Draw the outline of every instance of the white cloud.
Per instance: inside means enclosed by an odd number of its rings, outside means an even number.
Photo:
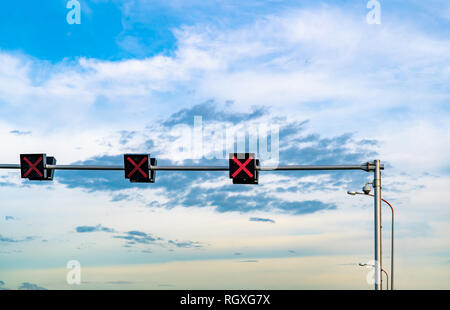
[[[428,35],[408,22],[385,23],[375,28],[365,24],[364,19],[335,9],[318,9],[293,11],[280,16],[270,16],[233,30],[204,26],[183,27],[175,31],[178,47],[173,56],[160,55],[141,60],[107,61],[83,58],[54,65],[40,62],[34,59],[2,52],[0,58],[0,138],[6,147],[0,154],[0,162],[16,162],[20,152],[46,152],[57,157],[60,163],[68,163],[101,154],[116,154],[141,145],[148,137],[155,138],[155,149],[166,156],[176,150],[181,141],[169,142],[167,131],[156,125],[144,130],[146,125],[184,108],[211,98],[219,102],[234,100],[233,110],[248,110],[251,105],[271,106],[271,116],[287,116],[289,121],[311,119],[308,131],[329,137],[356,131],[356,137],[381,140],[381,147],[375,147],[381,158],[394,167],[384,173],[385,195],[394,200],[399,222],[404,227],[399,252],[405,255],[417,252],[418,247],[428,252],[448,248],[448,197],[449,177],[441,172],[450,154],[449,141],[448,85],[450,81],[450,40],[434,35]],[[125,190],[120,192],[136,194],[143,199],[139,203],[122,201],[112,208],[108,193],[91,194],[57,185],[55,191],[32,188],[20,189],[1,188],[3,210],[22,219],[20,225],[34,224],[27,232],[38,231],[55,239],[77,225],[89,224],[85,220],[119,230],[140,229],[170,238],[183,237],[212,245],[213,253],[233,252],[235,245],[261,254],[268,245],[283,251],[295,246],[333,254],[372,253],[371,212],[360,205],[371,206],[371,201],[346,197],[345,188],[333,187],[323,191],[283,194],[283,198],[293,201],[318,198],[338,204],[339,209],[305,216],[293,216],[271,212],[255,212],[255,216],[275,218],[277,224],[269,226],[249,225],[248,218],[237,213],[217,213],[211,208],[179,208],[164,210],[141,207],[152,200],[168,201],[167,193],[148,190]],[[415,237],[407,235],[415,223],[429,226],[431,233],[417,244]],[[126,146],[116,143],[121,129],[140,131]],[[267,184],[255,188],[256,192],[270,191],[281,177],[266,174]],[[328,180],[326,176],[287,179],[287,185]],[[17,137],[9,132],[17,129],[31,131],[31,135]],[[225,179],[218,179],[215,183],[197,185],[201,187],[219,188]],[[71,254],[73,244],[68,244],[60,257]],[[112,247],[115,240],[105,239],[104,248]],[[45,74],[36,78],[33,72],[40,68]],[[69,234],[60,237],[82,242]],[[317,233],[310,236],[301,236],[309,230]],[[11,226],[1,233],[15,233]],[[18,177],[10,176],[17,185]]]

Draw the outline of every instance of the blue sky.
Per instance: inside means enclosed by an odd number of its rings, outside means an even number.
[[[66,7],[67,1],[63,0],[39,2],[27,0],[21,2],[20,9],[13,3],[4,4],[0,13],[2,24],[0,35],[0,46],[5,50],[22,52],[42,60],[57,62],[67,58],[84,57],[112,60],[149,57],[160,53],[171,54],[177,49],[177,40],[172,31],[182,26],[209,25],[229,29],[235,29],[269,15],[282,14],[291,8],[338,7],[359,14],[362,20],[368,11],[366,7],[366,1],[333,1],[332,3],[312,1],[207,1],[130,1],[80,1],[83,21],[80,25],[69,25],[66,21],[66,14],[70,11]],[[425,30],[438,32],[443,35],[448,34],[449,19],[435,18],[436,13],[448,14],[445,1],[407,1],[393,0],[382,3],[384,11],[383,20],[387,22],[399,17],[407,21],[413,21]]]
[[[362,163],[379,157],[384,163],[383,194],[397,210],[398,288],[449,288],[449,243],[450,127],[450,7],[447,1],[381,1],[381,25],[366,23],[367,0],[331,1],[81,1],[81,24],[67,24],[66,0],[9,2],[0,9],[0,138],[6,146],[0,154],[1,163],[16,163],[20,153],[41,152],[56,156],[58,163],[121,164],[124,152],[150,153],[158,158],[159,164],[227,164],[226,159],[188,158],[178,151],[187,141],[181,134],[194,126],[194,118],[201,115],[205,129],[221,133],[226,129],[250,131],[262,124],[279,127],[279,164],[333,164]],[[250,187],[233,185],[225,172],[194,173],[157,172],[156,184],[129,184],[120,172],[82,172],[56,171],[54,183],[32,183],[21,179],[17,171],[0,171],[0,288],[234,288],[372,288],[365,281],[367,271],[356,263],[371,261],[373,248],[371,200],[346,195],[346,190],[357,190],[372,177],[364,172],[296,173],[261,173],[259,185]],[[65,283],[67,261],[74,259],[81,261],[83,284],[75,287]],[[384,251],[388,262],[389,234],[385,232]],[[208,136],[204,145],[214,145],[218,136]],[[390,225],[388,212],[382,218]],[[222,281],[210,280],[211,274]],[[261,270],[273,270],[264,276]]]

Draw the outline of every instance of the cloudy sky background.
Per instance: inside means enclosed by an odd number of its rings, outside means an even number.
[[[81,25],[69,25],[66,21],[66,0],[41,2],[29,1],[8,4],[0,10],[0,163],[17,163],[20,153],[44,152],[57,158],[59,164],[84,163],[121,164],[123,152],[150,153],[158,158],[158,164],[228,164],[225,160],[206,159],[190,160],[180,155],[180,126],[194,126],[194,116],[202,116],[204,127],[241,129],[262,125],[279,127],[279,164],[355,164],[379,158],[384,162],[383,194],[396,208],[396,288],[450,289],[450,191],[450,35],[450,6],[447,1],[381,1],[381,25],[366,24],[367,1],[193,1],[81,1]],[[370,270],[356,266],[373,258],[373,204],[369,198],[347,196],[346,190],[358,190],[373,177],[365,172],[307,173],[303,172],[261,173],[259,186],[233,185],[225,172],[198,173],[157,172],[156,184],[130,185],[121,172],[80,172],[57,171],[53,183],[33,183],[21,180],[19,171],[2,170],[0,180],[0,288],[56,288],[69,289],[112,288],[180,289],[197,288],[269,288],[372,289],[365,279]],[[78,260],[82,268],[80,287],[66,284],[67,261]],[[390,212],[384,207],[384,268],[389,269]]]

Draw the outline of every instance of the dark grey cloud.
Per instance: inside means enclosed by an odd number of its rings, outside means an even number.
[[[124,177],[123,171],[76,171],[63,170],[55,172],[55,176],[59,182],[70,188],[84,188],[90,192],[99,191],[111,191],[130,188],[134,185],[138,187],[143,184],[135,183],[130,183],[125,180]],[[84,161],[79,161],[72,163],[74,164],[97,165],[95,164],[110,165],[123,165],[123,155],[116,155],[114,156],[100,156]],[[89,179],[89,183],[85,181]]]
[[[286,125],[280,128],[279,135],[281,137],[283,137],[283,139],[289,139],[293,137],[294,138],[296,142],[308,142],[313,140],[311,139],[315,139],[319,136],[315,135],[310,135],[306,137],[303,136],[300,138],[297,137],[298,133],[304,130],[309,121],[307,120],[303,121],[297,121],[289,123],[286,122]]]
[[[117,235],[113,236],[113,238],[126,240],[128,245],[133,245],[137,243],[140,244],[151,244],[163,240],[162,238],[143,232],[135,230],[131,231],[127,231],[124,235]]]
[[[267,218],[252,217],[248,219],[250,220],[248,221],[260,222],[264,222],[275,223],[275,221],[271,219]]]
[[[268,112],[268,109],[264,107],[253,107],[252,111],[248,113],[242,112],[241,113],[229,112],[225,109],[219,109],[219,105],[214,100],[210,100],[204,103],[196,105],[190,108],[183,109],[171,115],[168,120],[163,122],[163,126],[169,127],[181,124],[191,124],[195,116],[202,116],[203,119],[215,121],[228,122],[235,124],[258,118],[264,115]]]
[[[184,241],[182,242],[178,241],[170,240],[167,242],[171,245],[173,245],[180,248],[198,248],[202,247],[201,243],[192,241]]]
[[[115,230],[111,228],[105,227],[104,227],[99,224],[100,225],[92,226],[77,226],[75,230],[77,231],[75,232],[81,233],[100,232],[115,232]]]
[[[145,237],[149,236],[146,234],[148,233],[146,233],[139,231],[130,231],[126,233],[133,236]]]
[[[23,282],[18,288],[20,290],[47,290],[46,288],[38,286],[38,285],[31,283],[27,282]]]
[[[120,134],[120,138],[119,143],[122,145],[124,145],[129,142],[129,140],[133,138],[136,134],[138,132],[134,131],[126,131],[124,130],[119,132]]]
[[[32,236],[26,236],[25,239],[16,239],[8,237],[3,237],[1,234],[0,236],[0,244],[1,242],[10,243],[17,243],[21,242],[32,241],[36,239],[38,237]]]
[[[23,131],[17,130],[14,130],[10,131],[10,133],[18,136],[29,135],[33,134],[32,133],[31,131]]]
[[[305,200],[307,201],[291,202],[283,202],[279,207],[281,210],[288,211],[294,214],[305,214],[312,213],[323,210],[333,210],[337,209],[337,205],[330,203],[326,203],[316,200]]]
[[[10,181],[10,177],[7,175],[1,175],[0,178],[0,187],[17,187],[18,185]]]
[[[289,146],[280,151],[280,162],[285,163],[296,163],[320,165],[331,164],[362,163],[368,159],[373,157],[377,154],[370,150],[362,148],[357,151],[353,150],[350,146],[351,142],[355,142],[351,133],[347,133],[331,138],[322,138],[318,135],[310,135],[304,138],[301,134],[297,139],[292,140]],[[297,142],[309,142],[307,147]],[[282,138],[280,134],[280,142]],[[304,141],[305,138],[309,141]]]
[[[282,211],[293,214],[304,214],[311,213],[323,210],[332,210],[337,208],[335,204],[329,204],[317,200],[311,201],[299,201],[293,202],[285,201],[268,193],[260,193],[252,197],[235,195],[231,196],[227,193],[228,188],[224,187],[222,192],[218,192],[214,189],[201,189],[188,192],[184,197],[182,196],[178,198],[185,207],[194,206],[202,207],[209,206],[216,207],[217,212],[227,212],[234,211],[247,212],[259,210],[275,210]],[[233,188],[230,192],[237,190]],[[236,185],[230,185],[231,188]],[[246,191],[242,188],[242,192]]]
[[[360,141],[361,146],[362,145],[366,145],[375,146],[379,145],[378,141],[377,140],[369,139],[364,139]]]
[[[113,202],[117,202],[129,199],[130,197],[129,195],[125,194],[121,194],[123,193],[119,194],[118,194],[114,196],[113,197],[111,200]]]

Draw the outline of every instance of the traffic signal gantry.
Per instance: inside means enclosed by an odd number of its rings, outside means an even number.
[[[357,165],[294,165],[282,166],[262,167],[259,160],[256,158],[254,153],[229,153],[229,166],[157,166],[157,162],[156,158],[151,158],[149,154],[124,154],[123,158],[124,162],[124,166],[112,165],[56,165],[56,159],[43,153],[38,154],[20,154],[20,165],[8,164],[0,164],[0,169],[21,169],[21,177],[34,181],[49,181],[53,180],[55,170],[123,170],[125,173],[125,178],[131,182],[142,183],[155,183],[155,175],[157,170],[166,171],[227,171],[234,184],[258,184],[259,178],[259,171],[317,170],[363,170],[368,172],[376,170],[376,165],[369,162]],[[380,165],[380,169],[384,170],[384,165]]]
[[[121,170],[125,172],[125,178],[133,182],[155,183],[155,171],[229,171],[229,177],[233,180],[233,184],[258,184],[259,175],[259,171],[321,171],[344,170],[361,170],[374,173],[374,179],[373,186],[375,190],[374,200],[375,252],[375,290],[381,289],[381,273],[382,269],[381,258],[381,170],[384,170],[384,165],[380,163],[380,160],[376,160],[362,164],[346,165],[301,165],[271,166],[263,167],[253,153],[229,153],[229,166],[157,166],[157,162],[155,158],[150,158],[150,154],[124,154],[124,165],[56,165],[56,159],[43,153],[41,154],[20,154],[20,164],[0,164],[0,169],[20,169],[22,178],[26,178],[32,181],[49,181],[53,180],[55,170]]]

